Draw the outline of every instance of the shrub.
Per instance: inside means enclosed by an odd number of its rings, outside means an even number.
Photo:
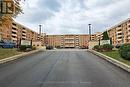
[[[113,46],[109,44],[106,44],[102,45],[98,45],[94,46],[94,48],[93,49],[97,51],[111,51],[113,47]]]
[[[22,45],[19,47],[20,51],[26,51],[27,48],[26,45]]]
[[[93,49],[98,49],[99,47],[99,45],[97,45],[93,47],[95,48]]]
[[[93,49],[97,51],[102,51],[103,50],[103,46],[101,45],[96,45],[96,47],[95,45]]]
[[[36,50],[36,47],[34,46],[33,45],[32,50]]]
[[[130,60],[130,44],[126,44],[122,45],[119,49],[119,53],[121,57],[127,60]]]
[[[32,48],[32,46],[30,45],[26,45],[27,48]]]
[[[103,50],[106,51],[111,51],[113,47],[112,45],[108,44],[104,44],[103,46]]]
[[[20,51],[28,51],[26,50],[30,51],[32,48],[32,46],[31,45],[21,45],[19,48]]]
[[[128,52],[127,55],[127,59],[130,59],[130,52]]]

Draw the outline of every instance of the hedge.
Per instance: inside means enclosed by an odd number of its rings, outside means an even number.
[[[94,46],[94,48],[93,49],[97,51],[102,51],[100,52],[105,51],[111,51],[113,47],[113,46],[109,44],[105,44],[103,45],[98,45]]]

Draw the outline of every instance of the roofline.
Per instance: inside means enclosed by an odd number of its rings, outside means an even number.
[[[19,23],[13,20],[12,23],[15,23],[21,26],[22,26],[28,30],[29,30],[38,34],[39,33],[35,31],[28,27],[26,27],[26,26]]]
[[[122,21],[115,25],[107,29],[107,31],[108,31],[119,26],[120,25],[130,20],[130,18],[125,19],[127,20]]]

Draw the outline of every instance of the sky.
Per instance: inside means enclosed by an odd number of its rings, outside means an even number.
[[[130,17],[130,9],[129,4],[130,6],[130,0],[26,0],[24,3],[22,0],[21,5],[24,14],[19,15],[15,20],[19,23],[23,24],[24,25],[37,32],[39,31],[39,26],[41,23],[42,27],[42,32],[49,34],[88,34],[88,24],[92,24],[92,33],[98,32],[102,32],[114,25],[117,24],[122,21],[125,20]]]

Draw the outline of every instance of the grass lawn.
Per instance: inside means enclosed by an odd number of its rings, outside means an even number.
[[[0,48],[0,59],[2,59],[13,56],[19,54],[21,53],[19,52],[15,49],[4,49]]]
[[[117,60],[122,62],[128,65],[130,65],[130,61],[126,60],[125,60],[122,58],[120,56],[118,52],[118,50],[114,50],[110,52],[100,52],[102,53]]]

